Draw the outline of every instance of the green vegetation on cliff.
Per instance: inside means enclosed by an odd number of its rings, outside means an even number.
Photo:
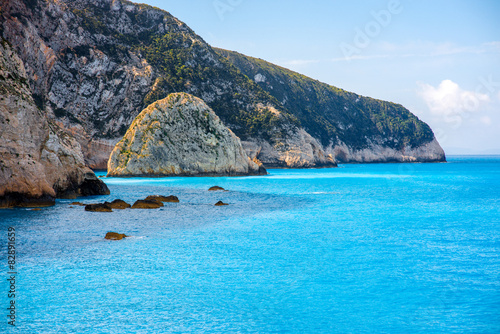
[[[298,125],[296,118],[283,111],[279,117],[266,108],[256,108],[257,104],[268,106],[278,107],[279,103],[269,94],[244,75],[228,61],[219,55],[187,26],[168,13],[146,5],[137,5],[137,10],[126,14],[134,28],[127,32],[121,32],[110,22],[109,7],[102,4],[72,9],[82,25],[93,34],[101,34],[107,36],[105,41],[96,46],[114,61],[120,61],[129,50],[143,57],[154,69],[156,77],[153,86],[144,98],[144,107],[175,92],[187,92],[205,100],[223,121],[242,139],[250,137],[261,137],[271,140],[270,129],[276,129],[278,133],[286,123]],[[159,31],[158,26],[166,22],[167,30]],[[123,135],[125,129],[121,129],[119,135]]]
[[[136,6],[134,11],[126,12],[126,19],[133,28],[125,31],[113,21],[109,4],[97,4],[71,10],[79,19],[82,26],[93,34],[99,34],[108,37],[99,40],[97,47],[117,62],[124,58],[129,51],[133,51],[148,62],[154,69],[155,80],[150,90],[143,98],[143,107],[174,92],[187,92],[204,99],[207,103],[235,133],[243,139],[258,137],[270,140],[284,137],[286,124],[301,125],[314,137],[319,139],[326,146],[343,142],[355,149],[365,148],[371,142],[397,149],[407,146],[417,147],[434,139],[430,128],[401,105],[360,96],[328,85],[265,61],[233,52],[212,48],[183,23],[168,13],[148,6]],[[269,107],[279,110],[279,114],[272,112]],[[262,80],[253,81],[257,74]],[[163,23],[166,29],[158,29]],[[123,135],[124,127],[117,135]]]
[[[429,126],[423,122],[401,105],[354,94],[318,81],[263,60],[243,55],[239,53],[220,49],[214,49],[227,59],[248,77],[256,80],[258,85],[278,100],[287,111],[297,117],[303,127],[313,136],[319,139],[326,146],[332,142],[336,143],[336,138],[355,148],[364,148],[368,140],[382,142],[388,147],[399,149],[407,145],[417,147],[432,140],[434,136]]]
[[[434,136],[430,128],[401,105],[360,96],[328,85],[270,63],[233,52],[212,48],[185,24],[165,11],[146,5],[135,4],[124,0],[111,1],[65,0],[58,2],[34,1],[25,9],[23,0],[12,0],[16,5],[8,8],[5,21],[12,23],[6,32],[19,35],[26,34],[29,40],[38,41],[28,52],[19,52],[36,75],[29,76],[33,96],[40,109],[47,110],[68,127],[78,124],[82,129],[81,138],[88,137],[98,142],[104,139],[114,140],[123,136],[133,120],[147,105],[164,98],[171,93],[184,92],[203,99],[232,131],[243,140],[266,141],[283,152],[304,138],[298,139],[301,126],[325,147],[344,143],[354,151],[376,145],[401,151],[406,147],[418,147],[433,140]],[[37,60],[53,56],[50,63]]]
[[[146,105],[154,102],[173,92],[187,92],[198,93],[199,97],[203,97],[203,93],[214,87],[220,87],[221,95],[217,94],[209,104],[225,122],[232,125],[240,137],[259,136],[269,137],[269,129],[278,126],[280,122],[296,122],[295,118],[283,112],[283,121],[266,108],[256,109],[252,107],[259,103],[277,105],[278,103],[275,99],[238,71],[234,66],[224,59],[206,49],[204,45],[182,33],[174,32],[160,36],[152,35],[147,41],[136,46],[140,53],[145,57],[149,64],[153,65],[162,75],[157,78],[154,88],[145,98]],[[198,59],[194,60],[192,55],[202,55],[202,60]]]

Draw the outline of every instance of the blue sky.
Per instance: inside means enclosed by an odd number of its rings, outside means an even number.
[[[144,2],[166,10],[187,24],[209,44],[267,60],[327,83],[359,94],[402,104],[430,125],[447,153],[500,153],[500,19],[500,0],[469,1],[459,0],[396,0],[348,1],[322,0],[311,2],[292,0],[283,1],[245,0],[148,0]]]

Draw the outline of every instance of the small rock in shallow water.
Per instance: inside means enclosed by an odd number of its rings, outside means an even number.
[[[178,203],[179,201],[178,197],[176,196],[171,195],[169,196],[156,195],[147,196],[145,200],[150,201],[169,202],[172,203]]]
[[[230,205],[221,201],[218,202],[214,205],[217,206],[223,206]]]
[[[162,202],[154,200],[138,200],[132,205],[132,209],[156,209],[164,206]]]
[[[84,206],[86,205],[80,202],[73,202],[71,203],[69,204],[71,205]]]
[[[120,199],[116,199],[110,203],[106,202],[105,204],[106,204],[112,208],[113,209],[126,209],[131,207],[131,205]]]
[[[98,204],[90,204],[85,206],[85,211],[96,212],[112,212],[112,208],[106,203],[102,203]]]
[[[112,240],[120,240],[124,238],[128,237],[128,236],[124,234],[120,234],[115,232],[108,232],[105,237],[105,239]]]
[[[217,186],[212,186],[214,187],[209,188],[209,191],[225,191],[225,189],[221,187]]]

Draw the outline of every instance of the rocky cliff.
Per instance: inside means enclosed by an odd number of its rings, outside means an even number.
[[[142,176],[146,175],[165,176],[197,176],[212,175],[223,176],[267,174],[263,168],[249,159],[242,147],[239,138],[235,136],[233,132],[224,126],[217,115],[200,99],[185,93],[173,93],[166,98],[155,102],[150,105],[137,116],[121,141],[116,145],[111,154],[108,164],[108,176]]]
[[[316,146],[340,162],[421,162],[445,161],[445,155],[429,126],[401,105],[358,95],[312,79],[300,74],[262,60],[223,49],[214,49],[263,89],[278,100],[283,108],[296,117],[305,130],[317,140]]]
[[[47,120],[45,116],[34,103],[23,62],[13,50],[7,41],[1,39],[0,48],[0,208],[18,206],[44,206],[53,205],[56,197],[74,197],[109,193],[108,187],[89,169],[85,166],[80,146],[75,140],[55,123]]]
[[[362,99],[363,103],[355,104],[357,97],[351,93],[329,99],[325,104],[297,105],[265,87],[255,76],[246,76],[244,70],[224,55],[218,53],[181,21],[163,10],[122,0],[1,0],[1,18],[0,31],[3,37],[10,41],[24,63],[33,98],[39,108],[73,134],[81,146],[86,163],[93,168],[106,168],[109,155],[115,144],[121,139],[136,116],[149,104],[174,92],[186,92],[203,99],[242,141],[249,156],[257,156],[265,165],[291,167],[335,166],[334,156],[353,156],[343,148],[342,143],[354,152],[375,147],[389,148],[400,154],[402,147],[391,147],[393,142],[418,152],[418,147],[433,142],[432,131],[423,123],[412,118],[411,123],[417,126],[403,126],[405,132],[395,131],[384,135],[383,126],[405,121],[398,113],[404,109],[390,103],[376,103]],[[384,153],[380,150],[375,156],[385,159]],[[292,102],[295,90],[286,96]],[[299,88],[303,82],[295,82]],[[379,132],[370,130],[380,127]],[[313,91],[309,99],[314,100]]]

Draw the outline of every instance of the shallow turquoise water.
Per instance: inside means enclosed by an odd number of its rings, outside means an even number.
[[[271,170],[269,177],[209,178],[104,179],[112,191],[110,196],[84,199],[85,204],[118,198],[131,202],[151,194],[177,195],[181,201],[158,210],[127,210],[110,213],[91,213],[69,205],[73,200],[60,200],[55,207],[37,211],[21,209],[0,211],[2,267],[7,278],[6,253],[7,227],[15,227],[17,239],[16,332],[23,333],[500,333],[500,157],[452,157],[447,164],[406,164],[344,165],[336,169],[300,170]],[[7,329],[8,282],[3,278],[0,288],[3,329]],[[107,241],[102,238],[110,230],[133,236],[123,241]],[[214,184],[231,191],[213,193],[206,190]],[[213,207],[218,200],[230,203],[229,207]]]

